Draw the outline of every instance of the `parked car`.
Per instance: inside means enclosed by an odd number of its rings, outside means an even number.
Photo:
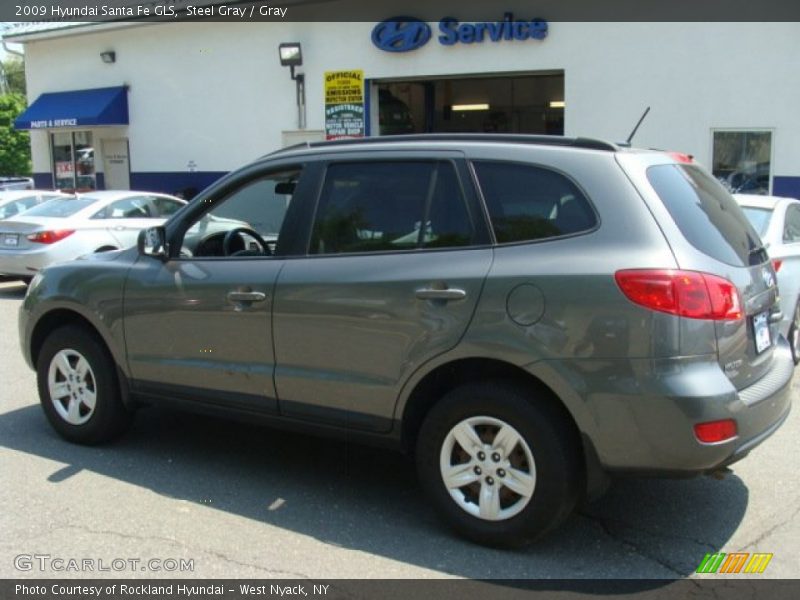
[[[0,178],[0,191],[11,190],[32,190],[34,187],[34,181],[32,178],[26,177],[5,176]]]
[[[779,333],[774,269],[756,233],[728,192],[706,170],[686,157],[579,138],[469,134],[404,136],[306,145],[281,150],[221,179],[163,225],[142,231],[137,248],[46,268],[32,281],[20,311],[20,339],[27,363],[36,370],[42,406],[51,426],[68,441],[94,445],[122,434],[140,403],[170,405],[397,447],[415,455],[421,483],[445,520],[467,538],[492,545],[517,545],[555,528],[583,498],[599,494],[611,473],[683,475],[711,472],[737,461],[772,434],[788,416],[793,365],[788,343]],[[230,219],[225,231],[196,235],[207,218]],[[278,233],[273,247],[264,236]]]
[[[13,219],[0,221],[0,274],[28,280],[37,272],[47,266],[59,262],[72,260],[87,253],[115,250],[135,246],[139,230],[161,222],[185,205],[185,201],[167,195],[132,191],[102,191],[81,195],[60,195],[27,210]]]
[[[6,219],[10,218],[46,201],[60,197],[66,197],[66,195],[59,192],[36,190],[14,190],[12,191],[0,191],[0,220]]]
[[[742,208],[747,218],[759,233],[773,262],[777,277],[783,316],[780,326],[780,331],[789,341],[795,364],[800,363],[800,200],[770,196],[735,194],[734,197]]]

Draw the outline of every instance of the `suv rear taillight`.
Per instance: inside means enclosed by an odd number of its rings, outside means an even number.
[[[30,234],[26,236],[29,241],[36,243],[51,244],[62,240],[74,233],[74,230],[55,230],[51,231],[43,231]]]
[[[614,275],[617,283],[622,291],[632,302],[653,310],[695,319],[724,320],[737,320],[743,317],[742,304],[739,292],[735,285],[728,280],[714,275],[692,271],[664,269],[636,269],[619,271]]]

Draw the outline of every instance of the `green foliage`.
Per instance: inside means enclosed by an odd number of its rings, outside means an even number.
[[[23,58],[14,56],[9,58],[2,63],[2,68],[5,78],[5,82],[9,93],[25,95],[26,91],[25,68]]]
[[[0,95],[0,176],[17,175],[29,175],[31,171],[31,161],[30,144],[28,132],[14,129],[14,120],[25,110],[27,103],[24,95],[11,93]]]

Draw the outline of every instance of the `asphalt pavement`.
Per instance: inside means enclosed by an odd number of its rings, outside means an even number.
[[[58,438],[48,425],[38,404],[34,375],[20,356],[16,314],[26,288],[12,281],[0,284],[0,578],[34,577],[355,578],[688,578],[708,552],[766,552],[774,555],[763,577],[800,578],[800,412],[797,407],[781,429],[722,479],[703,477],[685,480],[633,479],[616,481],[603,498],[579,510],[564,526],[537,544],[521,551],[492,550],[461,541],[443,527],[423,497],[410,460],[394,453],[211,418],[150,409],[141,410],[127,436],[112,445],[91,448],[72,445]],[[86,561],[91,561],[94,571],[63,570]],[[795,374],[793,390],[795,405],[800,398],[800,377]]]

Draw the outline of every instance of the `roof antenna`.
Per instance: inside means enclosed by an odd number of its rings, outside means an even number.
[[[629,147],[631,146],[631,142],[638,129],[650,110],[650,106],[648,106],[642,115],[634,128],[626,140],[623,145]]]

